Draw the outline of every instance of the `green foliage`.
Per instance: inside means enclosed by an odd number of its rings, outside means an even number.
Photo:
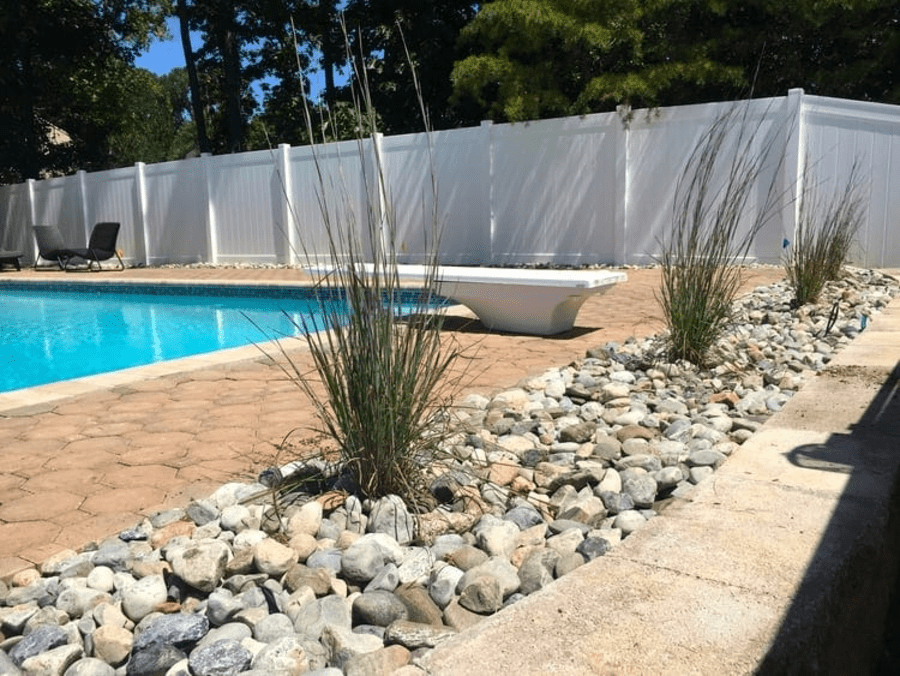
[[[66,173],[78,168],[99,169],[109,166],[110,135],[120,128],[127,101],[123,101],[131,60],[136,50],[145,45],[150,35],[162,29],[163,3],[128,0],[100,3],[83,0],[10,0],[0,14],[0,128],[0,182],[17,182],[47,174]],[[60,129],[72,139],[69,143],[54,143],[51,131]]]
[[[740,70],[722,66],[706,57],[704,44],[672,40],[673,18],[683,3],[677,0],[646,3],[633,0],[600,3],[565,0],[499,0],[485,4],[472,22],[463,30],[462,39],[470,55],[455,64],[452,75],[454,105],[477,109],[490,119],[512,121],[612,110],[617,104],[626,103],[635,107],[668,102],[679,87],[696,86],[695,95],[701,95],[708,82],[732,87],[740,82]]]
[[[865,184],[860,175],[859,163],[854,162],[843,188],[836,190],[827,200],[822,197],[819,186],[815,185],[813,172],[806,172],[807,183],[813,182],[800,197],[798,219],[794,240],[789,246],[784,261],[787,279],[794,291],[794,303],[798,306],[815,302],[827,282],[839,279],[844,265],[848,260],[853,243],[865,217]]]
[[[396,215],[390,202],[383,206],[376,195],[390,195],[384,175],[367,173],[365,193],[373,198],[365,214],[355,213],[353,200],[340,176],[327,175],[318,159],[324,148],[319,144],[312,146],[319,176],[318,197],[328,239],[328,255],[333,267],[316,288],[316,301],[325,326],[306,326],[306,342],[315,367],[315,374],[306,373],[283,352],[287,360],[286,371],[315,407],[324,434],[333,439],[340,451],[340,463],[364,496],[373,498],[395,493],[412,505],[429,502],[425,472],[440,450],[438,445],[445,431],[448,417],[445,413],[458,378],[450,371],[459,353],[442,331],[443,315],[432,308],[438,286],[437,257],[440,230],[435,211],[423,225],[429,245],[423,289],[414,299],[411,315],[400,318],[401,287],[397,268]],[[369,90],[364,86],[356,99],[355,118],[361,159],[369,149],[368,140],[376,131]],[[314,136],[313,118],[307,109],[307,134]],[[304,248],[303,255],[309,265],[317,263],[316,256]],[[335,302],[349,306],[349,318]]]
[[[741,282],[740,265],[749,253],[754,237],[780,208],[782,195],[776,190],[776,177],[784,155],[776,151],[777,133],[764,138],[759,121],[750,120],[747,103],[733,106],[715,120],[693,151],[676,188],[672,228],[659,259],[662,275],[661,287],[657,295],[668,329],[666,340],[669,356],[673,360],[683,359],[698,365],[705,365],[712,347],[732,318],[732,305]],[[764,196],[763,204],[752,214],[746,214],[750,196],[760,190]]]

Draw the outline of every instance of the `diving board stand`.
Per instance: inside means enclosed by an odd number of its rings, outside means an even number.
[[[625,272],[605,270],[536,269],[452,266],[437,266],[437,291],[440,295],[468,306],[489,329],[517,333],[539,335],[552,335],[571,330],[581,306],[588,297],[606,292],[615,284],[627,281]],[[397,265],[399,280],[425,282],[429,268],[422,265]],[[309,270],[312,274],[329,274],[335,267],[314,267]],[[373,266],[367,265],[366,269],[370,274]]]

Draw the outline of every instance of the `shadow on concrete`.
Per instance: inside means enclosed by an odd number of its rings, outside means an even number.
[[[862,382],[884,381],[860,418],[844,427],[847,431],[830,435],[824,443],[795,447],[786,456],[795,467],[849,475],[846,484],[798,590],[767,653],[757,669],[757,674],[871,674],[881,655],[885,619],[900,560],[900,362],[886,376],[884,368],[844,367],[829,374],[835,382],[834,396],[830,401],[835,419],[840,426],[841,383],[852,389]],[[821,377],[830,377],[827,369]]]

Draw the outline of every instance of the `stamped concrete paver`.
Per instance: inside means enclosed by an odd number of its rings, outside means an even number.
[[[263,466],[292,459],[277,448],[289,433],[299,449],[313,436],[314,412],[302,393],[255,347],[84,380],[70,381],[55,388],[72,396],[54,399],[41,391],[20,405],[0,410],[0,578],[7,578],[63,549],[78,548],[132,526],[144,516],[208,495],[226,480],[250,480]],[[660,278],[656,269],[629,269],[629,281],[585,302],[572,331],[555,337],[522,336],[489,332],[468,313],[448,318],[448,335],[456,339],[468,359],[464,392],[493,392],[512,386],[525,377],[581,358],[587,348],[657,332],[664,326],[654,296]],[[118,273],[115,279],[247,282],[305,282],[301,270],[174,269],[136,269]],[[745,289],[783,277],[780,268],[749,269]],[[309,366],[301,341],[288,340],[285,344],[299,364]],[[22,271],[21,279],[45,276],[59,280],[59,274]]]

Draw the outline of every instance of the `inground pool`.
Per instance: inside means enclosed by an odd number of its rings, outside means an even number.
[[[302,334],[302,325],[323,327],[314,290],[307,286],[249,286],[211,284],[77,283],[46,282],[5,282],[0,285],[0,393],[91,375]],[[411,305],[421,292],[409,289],[399,303]],[[338,292],[328,302],[340,304]]]

